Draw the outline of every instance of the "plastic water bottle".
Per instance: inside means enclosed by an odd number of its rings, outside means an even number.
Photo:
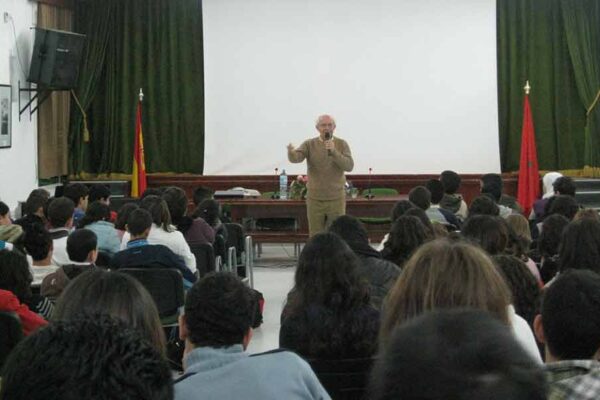
[[[287,189],[288,179],[285,170],[286,169],[283,169],[281,175],[280,173],[279,181],[280,185],[279,186],[279,193],[280,199],[284,200],[287,199],[287,193],[288,187]]]

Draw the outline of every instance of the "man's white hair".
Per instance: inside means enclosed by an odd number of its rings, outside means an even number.
[[[318,117],[315,123],[315,126],[318,126],[322,120],[327,118],[332,120],[334,126],[336,126],[336,122],[334,118],[330,115],[326,114],[323,114]]]

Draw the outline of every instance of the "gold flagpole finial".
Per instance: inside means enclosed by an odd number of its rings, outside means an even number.
[[[524,86],[525,94],[528,95],[530,94],[531,87],[528,80],[526,81],[526,85]]]
[[[139,101],[142,102],[144,97],[144,95],[142,89],[143,88],[140,88],[139,93]]]

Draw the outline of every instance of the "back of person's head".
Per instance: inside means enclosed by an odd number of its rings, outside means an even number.
[[[482,175],[480,179],[481,181],[481,186],[483,187],[487,185],[494,185],[500,187],[501,192],[502,191],[503,185],[503,181],[501,175],[497,173],[487,173],[483,175]]]
[[[199,217],[205,220],[209,225],[214,226],[218,223],[220,215],[220,207],[219,203],[215,200],[211,199],[204,200],[198,205],[194,214],[195,217]]]
[[[492,198],[484,194],[476,197],[471,203],[469,207],[468,212],[469,217],[477,215],[483,215],[498,216],[500,212],[499,208]]]
[[[88,260],[90,252],[95,252],[97,249],[97,236],[93,231],[86,229],[78,229],[70,234],[67,239],[67,252],[71,261],[76,262],[84,262],[88,261],[93,262],[96,260]]]
[[[157,400],[168,400],[173,398],[173,388],[171,372],[165,359],[144,340],[139,333],[129,328],[122,322],[104,315],[80,316],[70,321],[57,321],[38,331],[21,342],[10,355],[3,369],[0,400],[42,400],[53,399],[76,400],[82,399]]]
[[[99,201],[95,201],[87,207],[85,214],[78,223],[78,227],[82,228],[90,224],[100,221],[110,221],[111,216],[110,213],[110,209],[108,205]]]
[[[45,194],[40,194],[42,193],[36,191],[32,191],[28,197],[25,203],[23,210],[22,210],[24,215],[34,214],[42,212],[49,198],[49,193],[45,190],[42,189]]]
[[[93,184],[89,190],[89,196],[88,200],[90,204],[96,201],[101,201],[107,203],[111,195],[111,190],[107,185],[101,184]]]
[[[515,256],[509,255],[497,255],[492,257],[493,261],[500,271],[512,293],[512,300],[516,313],[523,318],[532,326],[534,318],[538,311],[540,294],[540,288],[535,278],[524,262]]]
[[[556,179],[553,184],[554,191],[556,194],[569,196],[574,197],[576,192],[576,187],[574,182],[572,178],[565,176],[563,176]]]
[[[392,212],[390,218],[392,223],[401,216],[407,211],[413,208],[415,208],[414,204],[412,203],[408,200],[398,200],[400,201],[396,202],[392,210]]]
[[[592,219],[600,222],[600,215],[597,210],[590,208],[581,208],[583,209],[579,209],[573,219],[575,222],[575,220],[586,219]]]
[[[571,270],[561,274],[544,290],[541,307],[541,318],[536,316],[535,329],[538,339],[543,339],[548,350],[554,357],[563,360],[587,359],[596,358],[600,345],[600,276],[593,272],[585,270]]]
[[[433,237],[433,228],[432,223],[424,210],[418,207],[413,207],[405,212],[403,216],[410,216],[417,217],[425,227],[427,232],[430,237]]]
[[[336,234],[340,237],[352,248],[357,245],[361,245],[368,244],[369,242],[368,234],[366,229],[360,220],[353,216],[347,215],[342,215],[333,221],[328,230],[330,232]]]
[[[0,202],[0,217],[5,217],[9,214],[10,210],[8,206],[8,205],[1,201]]]
[[[214,193],[213,190],[207,187],[203,186],[199,186],[194,190],[193,195],[193,202],[196,207],[203,201],[208,199],[212,199]]]
[[[59,228],[66,227],[68,222],[72,219],[75,207],[75,203],[70,199],[66,197],[54,198],[49,204],[48,209],[48,218],[50,225],[54,228]]]
[[[468,218],[463,225],[461,232],[464,237],[481,246],[488,254],[493,255],[503,253],[506,249],[509,243],[509,232],[506,223],[499,217],[495,217],[487,215],[476,215]]]
[[[550,198],[549,199],[545,206],[545,215],[546,217],[551,215],[558,214],[565,216],[567,219],[572,220],[575,216],[579,210],[579,206],[577,202],[574,197],[567,195],[557,195]]]
[[[123,231],[126,230],[127,221],[131,212],[139,208],[138,204],[134,202],[130,202],[125,204],[119,209],[116,221],[115,222],[115,229]]]
[[[162,199],[166,202],[172,221],[176,224],[186,215],[188,202],[185,191],[181,188],[172,186],[165,189],[162,194]]]
[[[479,399],[502,400],[537,400],[546,399],[546,385],[543,370],[522,348],[508,327],[484,311],[463,309],[430,312],[397,328],[392,334],[388,345],[381,351],[372,373],[370,399],[379,400],[397,399],[410,400],[415,399],[442,400],[449,399],[462,400]]]
[[[147,188],[142,194],[140,197],[140,200],[142,200],[147,197],[150,196],[156,196],[161,197],[163,192],[164,188]]]
[[[137,208],[132,211],[129,215],[127,222],[127,229],[129,233],[133,236],[140,236],[150,229],[152,225],[152,216],[146,209]]]
[[[499,202],[502,195],[502,186],[499,185],[495,183],[487,183],[481,187],[481,192],[483,195],[487,195],[491,198],[497,203]]]
[[[72,320],[83,314],[106,314],[119,319],[137,331],[163,355],[165,351],[165,337],[155,303],[148,291],[134,278],[126,274],[115,272],[107,272],[99,269],[95,269],[83,273],[73,280],[62,293],[57,302],[53,315],[53,320]]]
[[[429,191],[431,195],[431,204],[435,205],[439,204],[443,197],[444,193],[444,187],[440,180],[436,179],[431,179],[427,181],[425,186]]]
[[[525,260],[528,256],[532,240],[531,233],[527,219],[522,214],[512,214],[501,220],[507,228],[509,238],[509,242],[506,249],[507,252],[517,257],[522,258]]]
[[[541,255],[546,258],[555,256],[559,252],[559,247],[564,230],[569,223],[568,219],[562,215],[557,214],[546,217],[542,224],[542,230],[538,239],[538,249]]]
[[[81,183],[73,183],[65,186],[63,193],[63,197],[69,198],[77,206],[79,206],[80,202],[89,196],[89,188],[85,185]]]
[[[415,205],[423,210],[427,210],[431,205],[431,194],[427,188],[423,186],[417,186],[409,191],[409,196],[408,194],[409,201]]]
[[[161,197],[153,195],[149,195],[141,200],[140,204],[140,208],[147,210],[152,215],[153,223],[162,228],[163,230],[168,231],[172,221],[168,206],[167,204]]]
[[[404,215],[398,218],[392,225],[388,240],[385,244],[383,254],[386,259],[393,262],[398,266],[402,266],[407,259],[411,256],[411,254],[431,237],[426,228],[417,217]]]
[[[458,190],[460,186],[461,180],[460,176],[455,172],[450,170],[446,170],[441,173],[440,177],[440,181],[444,188],[445,193],[450,195],[455,194]]]
[[[507,308],[510,303],[510,292],[502,277],[487,254],[481,249],[465,241],[448,239],[438,239],[421,246],[405,264],[402,273],[389,293],[384,308],[380,333],[380,343],[384,344],[395,327],[428,311],[439,309],[470,307],[488,311],[501,321],[509,324]]]
[[[529,242],[532,240],[530,226],[529,228],[529,223],[523,215],[519,214],[510,214],[505,220],[506,222],[516,235],[525,239]]]
[[[48,255],[53,244],[50,234],[42,224],[32,224],[25,229],[24,246],[27,252],[32,258],[35,261],[40,261],[45,259]]]
[[[569,269],[588,269],[600,274],[600,222],[590,219],[583,219],[578,221],[574,221],[568,224],[563,233],[561,243],[559,249],[560,271],[565,271]]]
[[[25,256],[15,251],[0,250],[0,289],[10,291],[22,302],[26,301],[31,295],[31,291],[30,286],[33,279],[29,267],[29,265]]]
[[[320,305],[340,310],[348,310],[360,305],[368,304],[369,296],[367,283],[360,278],[359,271],[360,262],[355,254],[340,237],[332,233],[321,233],[312,237],[307,243],[300,254],[296,271],[294,287],[288,297],[288,308],[292,314],[297,310],[301,310],[309,303]]]
[[[211,347],[216,348],[227,347],[237,344],[243,344],[245,338],[253,323],[253,317],[256,305],[251,290],[241,282],[239,278],[233,274],[220,272],[209,274],[198,282],[188,291],[185,303],[184,326],[182,330],[189,341],[196,347]]]

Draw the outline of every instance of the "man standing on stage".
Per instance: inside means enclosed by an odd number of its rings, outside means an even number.
[[[337,137],[333,139],[333,133],[336,127],[334,119],[328,115],[321,115],[316,122],[316,128],[320,133],[319,137],[306,140],[297,149],[290,143],[287,148],[289,161],[293,163],[299,163],[306,159],[308,180],[307,189],[307,214],[309,225],[309,234],[312,236],[325,230],[334,219],[341,215],[345,214],[345,179],[344,172],[352,171],[354,164],[349,146],[346,141]]]

